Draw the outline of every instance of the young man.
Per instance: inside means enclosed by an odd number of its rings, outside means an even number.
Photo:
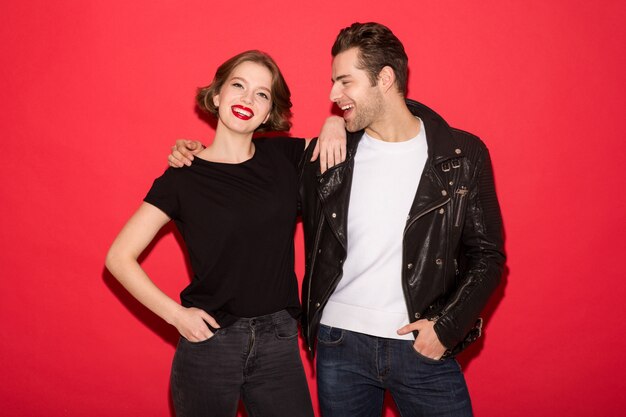
[[[342,109],[348,136],[344,162],[326,170],[326,161],[310,162],[313,145],[303,159],[301,194],[306,253],[306,270],[302,293],[304,338],[313,355],[317,346],[318,395],[323,416],[381,416],[385,390],[389,390],[403,416],[472,416],[471,404],[464,378],[454,356],[479,337],[482,325],[479,315],[501,278],[504,261],[501,215],[495,192],[489,152],[476,136],[450,127],[438,114],[420,103],[406,99],[408,59],[401,41],[386,27],[376,23],[354,24],[340,32],[331,51],[333,56],[331,100]],[[179,167],[190,155],[185,141],[178,141],[169,163]],[[326,158],[330,167],[337,161],[331,151]]]
[[[480,335],[482,323],[479,314],[499,282],[504,262],[501,215],[495,192],[489,154],[483,143],[474,135],[452,128],[427,106],[406,99],[407,58],[402,44],[387,27],[376,23],[354,24],[340,32],[332,49],[333,58],[331,99],[342,109],[348,135],[346,161],[320,175],[317,163],[305,162],[302,175],[301,192],[306,251],[306,272],[303,287],[303,334],[312,353],[317,341],[317,376],[320,405],[324,416],[380,416],[385,390],[389,390],[403,416],[460,416],[473,415],[465,381],[454,356]]]

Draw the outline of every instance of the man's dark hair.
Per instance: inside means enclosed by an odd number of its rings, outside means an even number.
[[[395,74],[398,91],[405,97],[407,93],[408,59],[401,41],[394,35],[390,29],[381,24],[372,22],[362,23],[357,22],[341,30],[336,39],[331,51],[333,57],[352,48],[358,48],[359,63],[358,68],[367,71],[372,86],[376,85],[378,76],[383,67],[388,66],[392,68]]]

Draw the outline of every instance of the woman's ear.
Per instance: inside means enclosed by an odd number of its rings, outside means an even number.
[[[219,94],[217,94],[213,96],[213,103],[216,108],[219,108]]]

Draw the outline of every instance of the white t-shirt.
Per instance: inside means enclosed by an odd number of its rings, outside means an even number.
[[[412,340],[412,334],[400,336],[396,333],[397,329],[409,323],[408,313],[401,283],[403,234],[409,212],[412,205],[427,157],[427,145],[424,125],[420,119],[420,130],[417,136],[409,140],[400,142],[385,142],[364,134],[359,144],[354,163],[354,171],[349,205],[347,235],[348,248],[346,260],[343,267],[343,276],[323,311],[321,323],[333,327],[337,327],[379,337]]]

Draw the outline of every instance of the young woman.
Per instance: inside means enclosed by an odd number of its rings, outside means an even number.
[[[171,375],[172,394],[177,416],[235,416],[240,396],[250,416],[313,416],[311,400],[299,353],[296,318],[299,311],[298,287],[294,272],[293,235],[297,209],[297,165],[307,143],[303,139],[283,138],[252,139],[255,132],[288,130],[291,103],[289,90],[278,67],[268,55],[258,51],[247,51],[228,60],[219,67],[211,84],[199,90],[197,99],[199,107],[217,117],[217,127],[212,144],[197,154],[192,164],[182,169],[169,169],[155,181],[140,207],[117,236],[107,255],[106,266],[128,291],[144,305],[178,330],[181,336],[174,358]],[[173,218],[186,243],[194,275],[192,281],[181,293],[182,306],[157,288],[137,262],[138,257],[162,227]]]

